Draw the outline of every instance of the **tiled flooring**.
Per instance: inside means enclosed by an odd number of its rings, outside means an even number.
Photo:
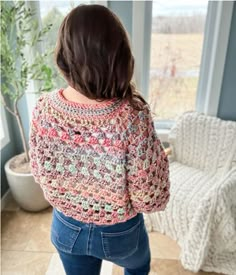
[[[51,244],[50,237],[50,228],[51,224],[52,206],[38,213],[27,212],[18,207],[13,198],[6,206],[1,215],[1,270],[3,275],[65,275],[61,262],[55,247]],[[180,250],[176,243],[168,237],[155,232],[156,233],[149,233],[152,257],[151,270],[150,275],[192,275],[196,274],[201,275],[216,275],[216,273],[208,273],[204,272],[194,273],[183,269],[178,259]],[[101,275],[123,275],[123,269],[108,262],[103,262]]]

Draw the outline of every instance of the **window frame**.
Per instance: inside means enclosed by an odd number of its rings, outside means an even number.
[[[201,57],[200,69],[196,97],[196,111],[204,113],[208,115],[217,116],[217,115],[223,78],[224,68],[230,32],[233,7],[234,3],[226,1],[208,1],[207,13],[204,34],[203,47]],[[152,22],[152,1],[133,1],[133,8],[132,45],[135,58],[135,65],[134,78],[138,89],[142,92],[143,96],[147,99],[149,87],[150,55],[150,49]],[[175,123],[175,121],[166,121],[156,121],[155,126],[160,138],[163,142],[168,142],[168,134]],[[144,58],[145,54],[149,61],[145,63]],[[221,43],[221,41],[225,41],[225,43]]]
[[[233,11],[234,1],[208,1],[208,11],[206,21],[206,25],[205,29],[202,54],[200,71],[197,94],[196,103],[196,110],[212,116],[217,116],[222,85],[227,51],[230,33],[231,23]],[[220,43],[221,41],[225,41],[225,43]]]
[[[3,137],[1,139],[1,151],[10,141],[9,132],[6,116],[6,111],[5,107],[1,104],[1,115],[2,129],[1,129],[3,132]]]

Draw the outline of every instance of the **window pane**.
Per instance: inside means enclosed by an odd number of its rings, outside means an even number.
[[[199,73],[201,58],[204,30],[207,8],[207,1],[203,0],[197,1],[190,0],[186,1],[180,0],[172,1],[159,0],[153,1],[152,22],[151,51],[149,96],[148,100],[157,120],[170,120],[175,119],[177,115],[181,114],[182,112],[195,109],[195,104]]]

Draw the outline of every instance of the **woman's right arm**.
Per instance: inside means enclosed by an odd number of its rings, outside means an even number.
[[[129,128],[129,140],[127,160],[127,175],[128,187],[131,203],[136,212],[150,213],[158,211],[164,210],[169,200],[170,193],[169,192],[170,187],[169,174],[169,162],[161,143],[156,133],[149,106],[146,106],[143,111],[139,111],[138,115],[131,122]]]

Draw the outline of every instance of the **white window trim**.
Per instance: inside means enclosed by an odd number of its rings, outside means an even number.
[[[132,20],[132,50],[135,58],[135,62],[134,73],[133,78],[138,89],[142,94],[147,101],[148,96],[149,82],[150,58],[151,37],[152,15],[151,17],[152,11],[152,1],[133,1]],[[149,54],[148,58],[144,58],[146,53],[150,53]]]
[[[29,121],[28,123],[29,125],[32,118],[32,115],[33,109],[35,106],[36,101],[38,97],[38,95],[34,93],[37,88],[36,82],[34,80],[30,79],[29,80],[29,86],[28,84],[25,94],[26,92],[26,97]],[[38,21],[39,29],[41,28],[42,24],[40,14],[40,5],[39,1],[26,1],[27,5],[32,9],[35,10],[34,18]],[[26,49],[28,52],[28,62],[31,63],[31,59],[34,54],[35,48],[33,47],[30,48],[26,48]],[[43,42],[39,42],[41,43],[38,43],[38,50],[41,52]]]
[[[226,56],[227,52],[230,33],[231,22],[233,10],[234,1],[210,1],[208,5],[208,16],[207,14],[202,54],[198,88],[197,93],[196,110],[212,116],[217,116],[218,109],[223,78]]]
[[[234,1],[209,1],[205,28],[200,70],[196,101],[196,110],[209,115],[217,116],[218,109],[223,78],[224,68],[229,38]],[[135,68],[134,77],[138,89],[142,91],[145,98],[147,98],[148,85],[145,83],[144,78],[149,79],[149,68],[143,66],[144,62],[144,56],[145,52],[148,52],[145,46],[144,32],[149,31],[149,37],[151,40],[151,22],[150,17],[152,18],[150,11],[150,8],[145,8],[145,5],[150,5],[150,1],[134,1],[133,3],[132,38],[133,50],[135,58]],[[157,131],[161,140],[168,142],[168,133],[174,124],[173,120],[164,126],[165,122],[155,123]],[[143,29],[145,25],[147,29]],[[150,58],[150,51],[149,53],[149,60]]]
[[[1,117],[3,129],[2,128],[4,136],[5,137],[1,138],[1,150],[10,142],[9,131],[6,118],[6,112],[5,108],[1,105]]]

